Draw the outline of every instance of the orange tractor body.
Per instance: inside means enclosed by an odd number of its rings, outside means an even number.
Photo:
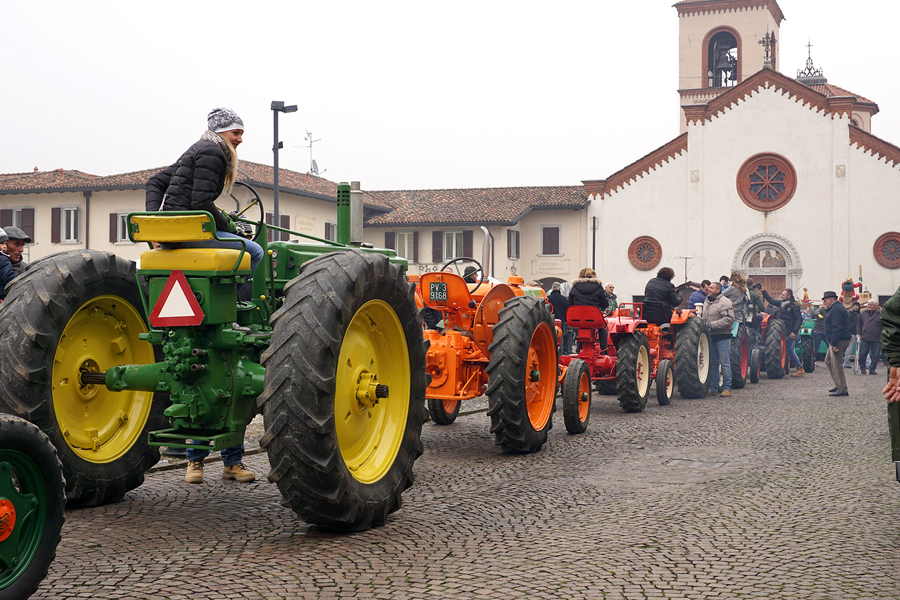
[[[511,276],[506,283],[467,283],[460,275],[445,271],[422,274],[415,283],[423,306],[440,312],[443,317],[443,328],[426,330],[423,337],[429,344],[426,359],[426,373],[432,377],[426,393],[430,416],[437,425],[451,424],[456,418],[462,401],[488,395],[490,415],[497,444],[512,452],[535,452],[546,440],[555,406],[558,336],[550,314],[550,306],[542,289],[525,286],[522,277]]]

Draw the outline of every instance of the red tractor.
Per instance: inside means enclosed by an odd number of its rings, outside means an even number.
[[[688,311],[677,310],[667,319],[656,303],[624,303],[612,314],[605,316],[597,307],[571,306],[567,314],[567,325],[576,329],[580,350],[577,354],[560,357],[564,415],[567,430],[572,434],[586,431],[591,398],[591,381],[595,382],[601,391],[614,389],[622,409],[628,412],[640,412],[645,408],[652,382],[656,381],[657,399],[660,405],[670,405],[676,384],[682,398],[696,398],[705,395],[709,373],[708,362],[710,344],[709,331],[706,323]]]
[[[440,312],[443,317],[443,330],[425,330],[424,337],[429,344],[426,359],[426,372],[432,378],[426,390],[428,410],[433,421],[439,425],[451,424],[456,418],[462,401],[488,395],[492,431],[497,444],[507,451],[525,453],[538,451],[547,439],[547,433],[551,427],[557,389],[558,337],[543,289],[525,286],[522,277],[511,276],[506,283],[488,283],[481,274],[478,281],[469,284],[461,275],[443,270],[459,262],[474,262],[480,275],[483,271],[480,264],[470,258],[458,258],[447,263],[438,271],[421,275],[417,284],[424,306]]]

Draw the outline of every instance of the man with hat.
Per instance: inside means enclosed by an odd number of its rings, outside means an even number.
[[[32,239],[20,228],[13,226],[7,226],[3,228],[8,238],[6,251],[13,269],[18,276],[22,274],[28,269],[29,264],[21,259],[26,243],[32,243]]]
[[[1,251],[0,252],[0,302],[4,301],[6,294],[6,284],[8,283],[18,275],[13,269],[9,258],[7,254]],[[9,238],[8,235],[4,229],[0,228],[0,245],[8,243]]]
[[[829,392],[829,396],[849,396],[848,390],[842,364],[843,355],[849,345],[851,337],[849,327],[849,318],[848,311],[838,299],[838,295],[833,291],[825,291],[822,300],[827,312],[825,318],[825,339],[828,346],[825,362],[835,385]]]

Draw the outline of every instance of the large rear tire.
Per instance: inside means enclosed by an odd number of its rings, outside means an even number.
[[[648,399],[651,381],[650,374],[650,358],[648,341],[642,332],[637,331],[632,334],[625,334],[621,339],[617,348],[616,375],[616,383],[617,395],[621,408],[627,412],[640,412],[644,410]]]
[[[7,598],[27,598],[33,594],[47,574],[56,552],[64,519],[65,500],[65,484],[62,465],[49,438],[34,425],[11,415],[0,415],[0,596]]]
[[[568,366],[563,385],[563,407],[565,426],[567,431],[572,434],[580,434],[587,430],[590,413],[591,401],[591,376],[589,367],[585,361],[576,358]]]
[[[499,319],[493,330],[493,340],[489,347],[490,362],[487,368],[488,376],[489,415],[491,419],[491,431],[495,436],[495,443],[508,452],[529,453],[538,451],[546,441],[548,432],[552,426],[552,415],[555,410],[558,354],[552,317],[548,305],[541,300],[528,296],[511,298],[499,312]]]
[[[772,379],[780,379],[784,377],[785,373],[786,349],[786,343],[784,323],[781,319],[769,319],[767,327],[764,351],[767,378]]]
[[[732,389],[741,389],[745,387],[749,368],[749,338],[746,325],[742,323],[739,326],[737,336],[731,338],[730,352],[730,356],[732,379]]]
[[[284,287],[285,302],[272,316],[273,335],[271,345],[262,355],[265,372],[265,389],[258,401],[263,408],[265,434],[259,444],[267,450],[271,468],[268,479],[277,484],[286,504],[307,522],[332,529],[358,531],[381,525],[401,506],[401,493],[413,484],[413,463],[422,453],[421,433],[425,403],[425,346],[414,298],[414,286],[406,281],[402,270],[382,255],[353,251],[343,251],[320,256],[303,264],[298,275]]]
[[[103,372],[122,364],[151,364],[161,356],[159,349],[137,337],[147,329],[134,263],[105,252],[78,250],[47,257],[16,279],[0,312],[0,376],[5,384],[0,387],[0,408],[34,423],[47,435],[56,448],[64,470],[67,501],[71,506],[91,506],[120,500],[126,493],[144,483],[144,472],[159,461],[159,449],[148,445],[148,432],[169,426],[165,414],[166,394],[137,391],[111,392],[101,385],[80,385],[80,370]]]
[[[803,336],[801,339],[802,361],[804,370],[807,373],[813,373],[816,367],[816,360],[813,345],[813,340],[811,336]]]
[[[615,381],[613,377],[613,379],[603,380],[597,380],[595,385],[597,393],[603,395],[616,395],[616,390]]]
[[[446,400],[429,398],[427,401],[428,412],[432,421],[437,425],[447,425],[451,424],[455,421],[459,414],[461,406],[461,401],[457,400]]]
[[[675,353],[675,374],[676,382],[679,393],[682,398],[700,398],[706,396],[709,376],[709,363],[711,346],[709,329],[706,321],[696,317],[690,317],[679,329],[676,336]]]

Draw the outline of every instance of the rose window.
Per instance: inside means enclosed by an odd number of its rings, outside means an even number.
[[[659,242],[653,238],[648,236],[643,236],[634,240],[629,247],[628,252],[628,256],[629,260],[634,267],[640,270],[650,270],[656,267],[661,261],[662,252]]]
[[[877,239],[873,248],[874,257],[879,264],[884,267],[893,269],[900,268],[900,233],[896,232],[890,232],[884,234]]]
[[[746,161],[739,171],[737,178],[737,190],[743,202],[755,210],[766,212],[775,210],[787,204],[795,192],[797,178],[795,170],[788,160],[776,154],[759,154]]]

